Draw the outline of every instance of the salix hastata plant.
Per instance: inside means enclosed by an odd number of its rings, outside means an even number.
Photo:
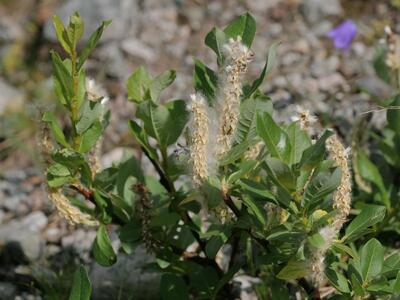
[[[172,69],[154,77],[142,66],[129,77],[127,84],[128,99],[136,105],[136,114],[129,123],[139,155],[130,155],[110,168],[100,169],[98,162],[98,144],[108,119],[105,110],[105,93],[84,78],[84,61],[98,40],[107,22],[102,25],[78,55],[76,45],[82,33],[83,24],[78,15],[74,15],[66,29],[55,17],[56,34],[69,58],[63,60],[53,52],[56,91],[59,99],[70,115],[71,137],[67,139],[55,117],[47,113],[44,118],[56,142],[52,145],[47,134],[45,144],[48,167],[48,180],[50,196],[59,212],[73,223],[98,226],[98,233],[93,245],[93,256],[103,266],[111,266],[117,259],[106,228],[115,228],[120,242],[120,251],[131,254],[140,243],[157,258],[153,265],[161,274],[160,295],[162,299],[233,299],[240,297],[235,279],[241,275],[253,276],[253,289],[260,299],[277,299],[314,298],[338,296],[349,298],[383,292],[375,287],[375,278],[385,287],[385,292],[394,293],[399,287],[393,278],[382,275],[383,248],[375,238],[359,249],[354,241],[369,232],[369,228],[384,218],[385,208],[366,205],[349,225],[352,186],[348,151],[333,130],[321,132],[316,140],[311,139],[309,132],[312,121],[307,112],[301,112],[297,121],[281,125],[274,121],[271,101],[258,89],[273,66],[277,44],[270,48],[265,65],[258,78],[249,84],[246,79],[246,72],[255,55],[251,49],[256,30],[254,17],[247,13],[236,19],[224,29],[213,28],[204,41],[217,54],[218,70],[214,71],[195,58],[193,94],[186,100],[162,100],[162,91],[173,83],[176,75]],[[87,281],[81,268],[74,279],[77,284]],[[142,162],[135,157],[141,157],[149,162],[152,170],[143,169]]]

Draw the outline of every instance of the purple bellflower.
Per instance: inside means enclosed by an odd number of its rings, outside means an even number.
[[[328,32],[327,35],[333,42],[335,48],[344,50],[348,50],[351,44],[357,33],[357,27],[355,23],[351,20],[346,20],[339,25]]]

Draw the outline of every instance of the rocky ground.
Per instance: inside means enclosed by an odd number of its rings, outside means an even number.
[[[273,42],[281,41],[276,67],[261,88],[270,96],[281,119],[288,119],[295,114],[295,104],[301,105],[341,132],[346,134],[357,116],[375,106],[375,96],[381,99],[390,94],[390,88],[375,78],[371,64],[375,47],[383,36],[383,27],[389,23],[394,30],[400,31],[399,15],[393,1],[353,0],[269,0],[226,1],[108,0],[60,1],[6,0],[0,3],[0,299],[42,299],[39,292],[28,285],[32,280],[51,293],[51,286],[58,282],[57,291],[68,288],[68,275],[81,260],[90,263],[90,248],[96,232],[84,228],[72,228],[55,213],[46,196],[35,139],[39,109],[59,110],[55,106],[51,86],[51,69],[48,52],[55,45],[54,34],[48,19],[55,12],[65,20],[75,9],[84,17],[87,31],[93,31],[102,19],[113,19],[112,23],[95,55],[88,63],[89,74],[104,84],[111,97],[112,122],[105,139],[104,163],[109,164],[121,155],[121,149],[132,142],[126,124],[134,109],[126,100],[123,83],[137,66],[144,64],[154,75],[168,68],[177,70],[177,80],[165,96],[186,99],[192,90],[193,57],[198,57],[211,66],[216,67],[213,55],[203,44],[204,35],[215,25],[222,26],[248,9],[256,18],[258,29],[253,49],[256,57],[249,70],[249,78],[256,78],[262,68],[268,48]],[[145,263],[143,250],[139,248],[137,258],[121,257],[119,265],[109,269],[93,266],[91,274],[94,287],[95,299],[113,299],[104,291],[111,291],[126,300],[132,287],[147,299],[157,291],[151,288],[147,290],[145,282],[159,280],[154,274],[140,274],[139,266]],[[325,34],[342,20],[352,18],[358,26],[358,34],[350,49],[346,53],[333,48]],[[376,127],[382,122],[382,115],[374,114]]]

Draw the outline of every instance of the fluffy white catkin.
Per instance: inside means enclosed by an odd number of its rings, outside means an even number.
[[[189,123],[189,127],[191,138],[189,149],[190,153],[190,159],[192,167],[192,179],[195,185],[199,186],[205,178],[209,177],[209,168],[208,159],[209,155],[208,151],[209,145],[209,127],[208,106],[204,97],[200,94],[193,94],[191,97],[191,119]]]
[[[336,214],[334,218],[333,226],[334,226],[338,232],[346,221],[351,209],[351,193],[352,189],[351,182],[351,174],[348,162],[349,160],[349,152],[342,144],[336,134],[327,139],[326,144],[329,152],[336,165],[341,169],[341,181],[339,186],[335,192],[333,196],[333,205],[336,210]]]
[[[219,131],[217,139],[216,157],[220,158],[230,150],[232,139],[235,132],[239,116],[240,105],[240,101],[242,94],[242,76],[246,73],[248,64],[253,59],[253,53],[242,42],[240,36],[235,39],[230,39],[223,47],[223,52],[225,60],[221,73],[219,87],[216,99],[216,110],[218,118],[218,125]]]
[[[346,221],[348,214],[349,216],[351,205],[351,175],[348,163],[348,152],[342,144],[336,134],[327,139],[326,144],[327,149],[336,166],[338,166],[341,170],[341,181],[333,196],[333,206],[336,210],[336,214],[333,219],[332,224],[326,226],[319,230],[320,235],[324,238],[325,242],[324,246],[315,250],[312,254],[311,261],[312,278],[316,287],[321,287],[325,279],[325,258],[327,250],[328,250],[337,236],[341,228]]]
[[[72,205],[67,197],[63,195],[62,191],[58,189],[53,189],[49,188],[48,190],[49,198],[55,206],[60,215],[66,219],[71,225],[81,224],[89,226],[95,226],[99,225],[98,221],[93,218],[88,214],[84,213],[78,208]]]

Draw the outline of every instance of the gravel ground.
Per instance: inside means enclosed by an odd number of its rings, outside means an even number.
[[[289,0],[206,1],[128,0],[42,1],[16,0],[1,2],[0,9],[0,146],[0,299],[41,299],[40,295],[23,284],[15,284],[39,278],[41,282],[52,282],[55,273],[63,268],[67,269],[81,261],[90,262],[90,248],[96,232],[82,227],[72,228],[55,213],[46,196],[36,151],[35,128],[38,107],[54,108],[50,77],[51,68],[48,59],[48,50],[54,46],[54,34],[48,19],[54,12],[64,19],[76,9],[85,18],[87,30],[93,30],[102,19],[114,19],[102,43],[88,64],[89,73],[105,86],[111,97],[112,123],[106,134],[103,159],[106,165],[120,157],[122,147],[130,143],[127,122],[135,108],[125,100],[124,83],[135,68],[143,63],[154,75],[168,68],[177,70],[177,79],[172,88],[165,93],[164,100],[171,97],[187,99],[192,87],[193,57],[198,57],[211,66],[216,67],[213,55],[203,44],[204,35],[215,25],[222,26],[248,9],[256,18],[258,29],[253,49],[256,55],[249,69],[249,79],[255,79],[262,68],[268,48],[273,42],[281,41],[276,66],[261,88],[271,97],[280,119],[287,120],[295,114],[295,105],[300,105],[309,110],[342,133],[348,132],[357,116],[374,106],[372,96],[384,97],[390,94],[390,88],[375,78],[370,62],[379,39],[383,37],[383,27],[388,24],[400,31],[399,14],[387,1]],[[352,18],[358,26],[358,34],[350,49],[344,52],[333,48],[326,36],[327,32],[343,20]],[[100,292],[104,286],[115,286],[116,279],[126,274],[113,268],[108,271],[97,266],[92,276],[96,299],[112,299]],[[141,279],[158,281],[157,277],[144,274],[136,282],[127,282],[121,290],[126,291],[134,284],[143,286]],[[374,114],[373,123],[377,126],[381,125],[384,115]],[[138,266],[138,262],[129,258],[122,258],[132,269]]]

